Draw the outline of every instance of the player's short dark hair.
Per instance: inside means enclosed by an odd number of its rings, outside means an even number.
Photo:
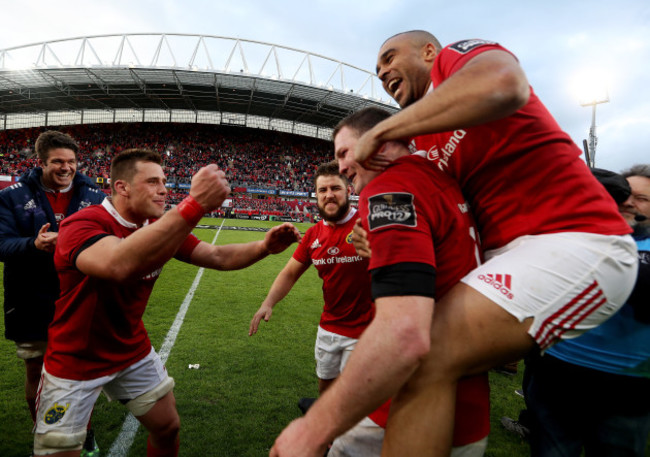
[[[339,169],[338,162],[335,160],[329,162],[323,163],[319,165],[314,176],[314,187],[316,187],[317,179],[321,176],[336,176],[342,179],[342,180],[346,188],[350,184],[347,176],[340,174]]]
[[[621,173],[623,177],[628,178],[626,177],[637,176],[648,178],[650,179],[650,164],[637,164],[626,170]]]
[[[355,131],[359,136],[369,130],[377,124],[391,116],[391,113],[383,109],[374,107],[367,107],[348,116],[340,121],[335,127],[333,131],[332,139],[335,138],[343,127],[347,127]]]
[[[136,172],[136,162],[150,162],[162,165],[162,160],[161,155],[151,150],[141,149],[129,149],[120,153],[113,158],[111,164],[111,169],[110,173],[111,179],[111,190],[115,192],[114,182],[118,180],[131,181]]]
[[[75,140],[69,135],[59,131],[49,130],[40,134],[37,138],[35,144],[35,151],[37,156],[41,161],[46,162],[49,157],[50,150],[60,148],[72,150],[77,158],[79,147]]]
[[[404,35],[408,35],[416,46],[421,47],[428,43],[432,43],[436,49],[438,51],[442,50],[442,46],[437,38],[431,33],[427,31],[421,30],[411,30],[409,31],[401,32],[394,35],[386,39],[382,45],[382,46],[388,41],[398,36]]]

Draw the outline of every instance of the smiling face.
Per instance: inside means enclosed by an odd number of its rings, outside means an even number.
[[[164,213],[167,190],[165,186],[166,180],[162,167],[158,163],[139,161],[135,163],[136,172],[130,180],[124,183],[124,187],[128,194],[129,206],[129,215],[124,218],[138,224],[143,222],[148,219],[161,217]]]
[[[55,148],[49,150],[47,158],[45,161],[38,159],[38,164],[43,170],[42,179],[43,185],[54,190],[62,190],[68,187],[71,183],[75,174],[77,165],[76,155],[72,150],[65,148]]]
[[[630,185],[631,193],[626,201],[619,205],[619,210],[621,214],[631,226],[641,225],[644,226],[650,226],[650,179],[643,176],[629,176],[627,179]],[[636,216],[644,216],[648,219],[638,223],[635,219]]]
[[[354,159],[354,148],[357,142],[359,135],[357,131],[346,126],[341,128],[334,139],[335,157],[339,165],[339,172],[343,175],[347,176],[350,182],[353,186],[357,195],[361,192],[370,181],[381,172],[371,171],[366,169]]]
[[[403,108],[422,98],[426,93],[430,84],[430,73],[437,51],[432,43],[421,44],[417,43],[413,35],[407,33],[392,37],[383,44],[379,52],[376,71],[386,92]]]

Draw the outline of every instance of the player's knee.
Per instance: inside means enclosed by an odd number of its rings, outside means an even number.
[[[173,378],[168,377],[153,389],[133,399],[126,403],[127,407],[135,417],[142,416],[149,412],[156,402],[173,390],[174,384]]]
[[[163,447],[165,448],[172,447],[178,438],[180,431],[180,416],[176,413],[169,416],[166,421],[158,424],[154,427],[149,429],[150,437],[157,447]]]
[[[158,434],[160,438],[170,443],[174,443],[179,434],[180,430],[180,418],[178,414],[174,414],[166,424],[159,430]]]
[[[86,436],[86,430],[75,433],[71,433],[67,434],[58,432],[36,433],[34,440],[34,455],[48,455],[66,451],[81,450]]]

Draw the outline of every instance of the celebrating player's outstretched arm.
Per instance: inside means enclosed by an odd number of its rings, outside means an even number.
[[[149,219],[159,217],[155,222],[144,226],[126,238],[114,236],[105,236],[77,254],[76,265],[80,271],[91,276],[122,281],[140,275],[144,275],[164,265],[177,251],[204,213],[219,207],[230,191],[225,175],[216,165],[209,165],[200,169],[193,178],[189,196],[185,200],[193,202],[193,207],[188,210],[186,204],[182,203],[174,210],[164,213],[165,198],[167,191],[165,187],[166,179],[161,166],[154,162],[136,162],[137,173],[130,179],[116,179],[113,184],[115,189],[114,204],[118,212],[126,214],[125,219],[137,225],[141,225]],[[188,211],[193,211],[192,218],[197,221],[192,224],[188,219]],[[146,194],[146,205],[142,205],[140,194]],[[144,208],[136,207],[141,204]]]
[[[260,322],[263,318],[267,323],[272,315],[272,308],[287,295],[297,281],[308,268],[309,264],[304,264],[292,258],[291,258],[280,273],[278,274],[260,308],[252,318],[249,329],[249,336],[254,335],[258,330]]]

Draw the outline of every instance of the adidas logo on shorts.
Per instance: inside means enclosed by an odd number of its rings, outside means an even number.
[[[488,274],[484,275],[482,274],[477,278],[489,284],[503,294],[506,298],[510,299],[514,298],[511,288],[512,277],[508,274],[505,275],[501,274]]]

